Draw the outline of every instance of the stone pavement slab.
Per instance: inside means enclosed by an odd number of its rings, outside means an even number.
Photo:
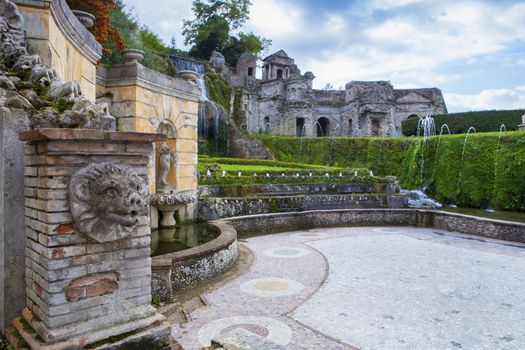
[[[190,322],[172,327],[172,335],[187,349],[199,349],[210,344],[211,339],[240,328],[288,349],[459,349],[525,349],[525,245],[485,239],[443,231],[408,227],[363,227],[307,230],[254,237],[246,240],[246,245],[255,253],[255,263],[244,275],[205,295],[208,305],[192,312]]]

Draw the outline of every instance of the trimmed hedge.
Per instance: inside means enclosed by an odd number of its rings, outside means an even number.
[[[471,134],[465,146],[465,134],[436,136],[428,138],[425,144],[422,138],[411,137],[407,138],[352,138],[348,137],[336,138],[305,138],[266,136],[260,137],[279,161],[299,161],[312,164],[325,165],[331,164],[338,167],[361,168],[369,168],[376,174],[382,176],[392,175],[398,177],[404,189],[426,188],[426,193],[441,202],[465,207],[484,208],[491,207],[504,210],[525,211],[525,132],[507,132],[502,134],[499,142],[500,132]]]
[[[433,116],[436,127],[436,132],[439,133],[443,124],[447,124],[452,134],[466,133],[470,127],[474,127],[477,132],[486,132],[499,131],[502,123],[504,124],[507,131],[512,131],[517,130],[517,126],[521,123],[521,117],[525,112],[525,110],[494,110],[490,111],[478,111],[440,115]],[[416,136],[419,118],[410,118],[405,120],[401,123],[403,135],[410,136]]]

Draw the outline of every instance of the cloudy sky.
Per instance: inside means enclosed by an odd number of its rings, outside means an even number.
[[[439,87],[443,92],[450,112],[481,109],[506,109],[525,108],[525,0],[259,0],[252,0],[250,19],[243,31],[250,31],[274,40],[268,54],[283,48],[294,59],[302,72],[311,71],[317,76],[314,82],[316,88],[323,88],[328,82],[338,89],[350,80],[389,80],[398,88]],[[191,0],[123,0],[140,20],[168,42],[175,36],[178,48],[184,48],[181,33],[182,19],[191,19]]]

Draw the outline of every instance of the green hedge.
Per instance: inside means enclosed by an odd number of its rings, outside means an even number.
[[[502,134],[498,144],[499,132],[470,134],[464,150],[464,158],[462,162],[462,155],[465,138],[464,134],[436,136],[428,139],[427,143],[423,143],[423,139],[414,137],[389,139],[385,138],[304,138],[261,136],[262,140],[279,161],[300,161],[306,163],[352,168],[368,168],[378,175],[393,175],[398,177],[403,188],[412,189],[425,187],[428,194],[437,200],[446,203],[452,203],[465,207],[483,208],[490,207],[506,210],[525,211],[525,132],[509,132]],[[499,153],[498,160],[496,168],[496,158]]]
[[[310,169],[314,168],[325,169],[334,169],[332,167],[321,165],[306,164],[293,162],[287,162],[270,160],[254,159],[247,159],[233,158],[219,157],[199,156],[199,164],[215,163],[224,164],[251,165],[255,165],[269,167],[278,167],[300,169]]]
[[[433,116],[436,127],[437,133],[439,133],[443,124],[447,124],[452,134],[466,133],[470,127],[474,127],[477,132],[484,132],[499,131],[503,123],[508,131],[517,130],[517,126],[521,123],[521,117],[525,112],[525,110],[494,110],[492,111],[477,111]],[[419,118],[410,118],[401,122],[403,135],[410,136],[416,136]]]

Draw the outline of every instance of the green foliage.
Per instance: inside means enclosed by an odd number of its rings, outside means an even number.
[[[199,155],[199,165],[205,164],[208,168],[209,164],[217,164],[244,165],[261,166],[269,168],[274,167],[290,168],[299,169],[325,169],[340,170],[344,168],[337,168],[326,166],[300,163],[290,162],[277,161],[273,160],[251,159],[232,158],[216,157],[203,156]]]
[[[292,184],[297,183],[301,184],[320,183],[346,183],[350,181],[356,183],[379,183],[386,182],[387,178],[370,177],[368,169],[358,169],[340,168],[318,165],[296,163],[267,160],[249,159],[200,157],[198,167],[200,185],[209,184]],[[223,177],[223,170],[227,172]],[[206,173],[210,170],[211,176]],[[237,175],[241,171],[241,176]]]
[[[214,50],[221,52],[227,46],[229,38],[229,26],[225,19],[217,15],[216,15],[209,18],[207,22],[197,29],[194,46],[190,49],[190,54],[194,57],[201,59],[209,59]]]
[[[186,45],[196,45],[199,40],[199,35],[203,28],[210,24],[210,20],[213,18],[222,18],[228,27],[232,29],[236,29],[242,26],[249,17],[249,7],[252,3],[248,0],[194,0],[192,4],[192,10],[196,18],[192,20],[185,20],[183,24],[183,33]]]
[[[221,52],[230,66],[234,66],[242,53],[248,52],[257,56],[271,44],[271,40],[260,37],[252,33],[245,33],[239,32],[236,36],[231,34],[231,31],[239,29],[246,21],[249,17],[249,7],[252,3],[248,0],[193,0],[192,10],[195,16],[194,20],[185,20],[183,27],[183,34],[185,38],[185,43],[192,46],[190,53],[193,57],[201,59],[209,59],[211,54],[214,50]]]
[[[369,168],[381,176],[392,175],[398,177],[402,186],[407,189],[426,188],[426,192],[437,200],[446,203],[453,203],[465,207],[483,208],[490,207],[504,210],[525,211],[525,132],[509,132],[502,134],[499,142],[500,132],[471,134],[465,146],[465,134],[436,136],[428,139],[427,143],[423,143],[423,139],[414,137],[394,139],[372,138],[304,138],[265,136],[260,137],[276,158],[282,161],[299,161],[306,163],[325,165],[331,164],[342,167]],[[464,144],[466,149],[462,161],[462,155]]]
[[[209,69],[207,69],[205,74],[206,82],[208,88],[208,92],[211,99],[212,100],[223,107],[226,111],[230,111],[230,103],[232,91],[232,88],[227,80],[219,73],[214,72]]]
[[[239,33],[239,38],[231,36],[229,39],[228,43],[221,52],[224,56],[227,64],[231,66],[235,66],[238,60],[242,54],[247,52],[252,54],[257,57],[261,58],[261,53],[265,51],[271,44],[271,40],[258,36],[251,32],[249,33]]]
[[[239,126],[245,123],[246,123],[246,116],[244,112],[242,107],[243,89],[236,89],[235,91],[233,105],[233,109],[232,118],[237,126]]]
[[[13,350],[13,347],[9,344],[8,343],[6,338],[1,334],[0,335],[0,350]]]
[[[175,68],[172,62],[166,55],[170,53],[174,53],[174,49],[166,46],[160,38],[147,27],[140,24],[138,20],[131,12],[127,11],[125,6],[122,1],[117,1],[117,5],[115,9],[110,12],[111,27],[120,33],[126,46],[131,48],[143,50],[145,53],[145,58],[141,63],[145,66],[152,69],[171,76],[175,76]],[[102,63],[107,64],[116,64],[124,62],[122,51],[115,42],[109,41],[106,45],[109,53],[103,56]]]
[[[440,115],[433,116],[437,131],[439,132],[443,124],[447,124],[452,134],[466,133],[470,127],[474,127],[477,132],[482,132],[499,131],[501,124],[505,124],[507,131],[517,130],[517,125],[521,124],[521,117],[525,112],[525,110],[494,110],[490,111],[478,111]],[[402,121],[402,131],[404,135],[411,136],[417,135],[417,129],[419,118],[409,118],[406,120]]]

